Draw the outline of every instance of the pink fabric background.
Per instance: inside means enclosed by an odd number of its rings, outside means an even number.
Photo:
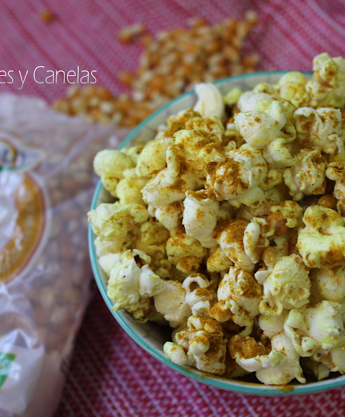
[[[130,0],[125,2],[106,0],[69,1],[65,0],[0,0],[0,70],[29,71],[28,78],[36,66],[44,65],[46,69],[61,70],[79,69],[97,70],[98,85],[103,84],[116,91],[124,90],[116,79],[118,70],[130,70],[136,68],[141,46],[123,46],[116,41],[116,34],[120,28],[136,22],[143,22],[151,32],[183,26],[187,18],[194,16],[206,17],[213,24],[229,16],[241,19],[246,8],[258,11],[260,22],[247,42],[246,49],[261,54],[260,70],[283,69],[310,70],[312,57],[327,50],[332,55],[345,55],[345,2],[337,0],[256,1],[220,0],[198,1],[176,0]],[[203,385],[178,374],[158,362],[136,345],[116,323],[96,290],[77,340],[74,355],[61,403],[54,417],[94,417],[127,416],[140,417],[181,416],[282,417],[345,416],[345,388],[319,394],[294,397],[257,397],[227,392]],[[0,85],[0,92],[10,91],[43,98],[50,102],[64,93],[66,85],[38,85],[29,77],[20,91],[18,81],[10,85]],[[40,20],[39,11],[47,7],[58,17],[52,24],[46,25]]]

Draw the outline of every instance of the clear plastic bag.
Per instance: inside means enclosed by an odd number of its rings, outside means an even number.
[[[106,148],[115,148],[129,131],[123,130],[116,132],[114,126],[89,125],[81,120],[60,114],[47,107],[44,101],[10,95],[1,95],[0,100],[0,416],[48,417],[52,415],[59,401],[75,337],[80,325],[90,295],[89,286],[92,275],[89,261],[87,242],[87,212],[90,206],[96,180],[93,174],[92,162],[97,151]]]

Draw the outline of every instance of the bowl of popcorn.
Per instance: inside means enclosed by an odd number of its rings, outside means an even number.
[[[345,60],[324,53],[313,58],[313,73],[289,72],[262,72],[232,77],[210,84],[201,84],[164,106],[139,125],[127,138],[118,150],[103,150],[94,157],[94,170],[100,178],[88,216],[90,256],[96,281],[105,302],[120,325],[139,345],[157,359],[182,374],[221,389],[260,395],[284,395],[317,392],[345,385],[345,201],[345,123],[342,117],[345,101]]]

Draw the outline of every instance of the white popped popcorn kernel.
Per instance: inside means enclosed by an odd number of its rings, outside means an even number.
[[[326,300],[340,302],[345,302],[345,265],[341,265],[341,266],[333,268],[325,268],[317,269],[314,276],[318,290],[319,294]]]
[[[228,200],[232,206],[239,207],[242,203],[249,206],[259,202],[264,199],[264,192],[257,186],[265,179],[267,172],[267,165],[260,151],[248,145],[243,145],[240,149],[231,151],[227,153],[228,161],[215,164],[208,164],[206,168],[207,174],[206,188],[215,193],[217,199],[222,200]]]
[[[145,204],[143,200],[141,190],[146,184],[149,178],[141,177],[137,176],[135,167],[130,169],[126,169],[123,173],[124,178],[120,180],[116,187],[116,195],[119,199],[120,204],[123,205],[134,203],[143,205]]]
[[[251,146],[258,149],[263,149],[268,143],[281,136],[281,126],[279,122],[271,116],[263,112],[251,110],[253,111],[242,112],[235,115],[236,128],[244,138],[247,143]]]
[[[332,58],[328,53],[322,53],[313,58],[313,70],[316,74],[316,76],[320,78],[333,87],[337,88],[345,85],[345,60],[340,57],[336,57]]]
[[[198,316],[193,315],[188,318],[188,330],[183,330],[175,334],[176,343],[175,346],[181,347],[187,355],[188,360],[187,365],[194,366],[201,371],[222,375],[225,371],[226,344],[223,338],[223,332],[221,326],[216,320],[203,318]],[[168,345],[167,348],[170,352],[174,346]],[[183,357],[180,353],[176,360],[178,360]],[[175,355],[171,355],[172,361]]]
[[[298,140],[302,147],[322,151],[328,154],[333,154],[342,152],[344,149],[344,145],[345,133],[343,124],[341,111],[339,109],[327,108],[319,108],[316,110],[310,107],[304,107],[296,110],[294,114],[294,117],[296,121],[296,127]]]
[[[167,256],[168,254],[168,259],[172,264],[176,265],[176,268],[182,272],[189,273],[194,267],[195,271],[199,266],[205,256],[206,256],[207,252],[206,248],[203,248],[199,242],[199,241],[194,238],[183,233],[178,233],[168,239],[166,246]]]
[[[110,274],[110,278],[107,285],[107,295],[114,301],[113,310],[119,310],[125,307],[138,303],[141,298],[147,298],[158,294],[166,289],[166,283],[150,269],[147,263],[150,263],[151,258],[141,251],[135,249],[132,251],[128,250],[122,254],[121,261],[112,268]],[[138,266],[137,261],[140,265],[144,263],[144,265]]]
[[[112,195],[116,197],[116,187],[120,179],[124,178],[123,175],[124,170],[134,167],[134,163],[130,157],[123,152],[116,150],[105,150],[98,152],[94,160],[94,170],[96,174],[100,177],[103,185]]]
[[[290,168],[284,169],[284,180],[286,185],[290,190],[290,194],[296,202],[300,200],[305,196],[324,194],[326,189],[326,174],[327,162],[319,150],[302,149],[297,156],[296,163]]]
[[[280,97],[288,101],[298,108],[299,107],[308,105],[310,101],[310,98],[306,90],[306,85],[307,81],[303,73],[299,72],[289,72],[282,76],[278,82],[277,85]]]
[[[219,284],[217,295],[218,301],[224,303],[231,300],[235,301],[239,307],[243,308],[248,315],[253,318],[259,314],[259,304],[262,298],[262,290],[251,273],[245,270],[234,267],[230,267],[229,271],[223,278]]]
[[[285,167],[290,167],[296,163],[296,156],[293,156],[286,145],[288,142],[288,140],[281,138],[277,138],[265,146],[263,151],[263,155],[267,162],[273,166],[278,168]]]
[[[305,357],[313,356],[314,359],[318,360],[319,356],[329,353],[332,348],[344,346],[345,340],[344,324],[345,320],[345,305],[331,301],[325,300],[318,304],[307,306],[303,308],[291,310],[285,322],[284,327],[285,333],[292,341],[294,347],[300,356]]]
[[[166,342],[163,347],[163,350],[167,357],[174,363],[180,366],[185,366],[188,362],[188,358],[185,352],[181,346],[179,346],[172,342]]]
[[[330,350],[328,354],[322,355],[318,355],[317,359],[320,363],[320,365],[322,365],[326,367],[328,371],[335,372],[339,372],[344,375],[345,371],[345,351],[344,347],[335,347]],[[325,370],[324,373],[326,373]]]
[[[165,289],[154,297],[154,304],[156,309],[159,313],[163,314],[164,318],[169,322],[171,327],[176,327],[179,325],[192,314],[191,309],[185,299],[186,297],[186,292],[182,285],[179,281],[169,280],[164,282],[166,283]]]
[[[321,206],[312,206],[307,208],[304,214],[303,221],[306,227],[298,231],[298,240],[297,247],[301,255],[306,266],[310,268],[332,268],[343,265],[345,262],[345,219],[335,211]]]
[[[113,240],[115,241],[101,239],[99,235],[95,240],[94,243],[97,257],[99,258],[106,255],[111,254],[121,253],[126,249],[127,245],[131,240],[131,236],[125,236],[124,238]]]
[[[185,193],[189,190],[194,190],[198,188],[198,181],[189,174],[183,174],[177,178],[172,178],[170,177],[167,167],[158,173],[155,177],[148,181],[144,188],[142,189],[143,199],[146,203],[156,207],[159,205],[172,203],[176,201],[182,201],[185,197]]]
[[[93,232],[102,239],[107,240],[114,240],[124,238],[130,230],[134,230],[137,225],[148,220],[148,212],[144,206],[137,204],[129,204],[122,207],[116,204],[101,204],[96,209],[89,212],[88,217],[89,221],[91,224]]]
[[[167,229],[169,230],[171,236],[175,235],[180,227],[183,214],[183,205],[182,201],[175,201],[175,202],[168,204],[157,205],[154,211],[154,215],[159,222]]]
[[[125,169],[132,168],[134,165],[130,157],[123,152],[116,150],[108,150],[99,151],[94,159],[94,170],[96,174],[100,177],[104,175],[110,177],[114,177],[118,179],[123,179],[123,172]]]
[[[268,238],[263,235],[262,230],[262,226],[269,226],[266,220],[258,218],[253,218],[247,226],[245,230],[243,239],[244,249],[246,254],[251,260],[255,264],[260,261],[260,257],[265,248],[265,247],[269,246],[269,242]]]
[[[222,250],[227,257],[238,267],[247,269],[252,271],[254,264],[251,259],[247,254],[244,245],[244,241],[245,231],[248,225],[248,222],[241,220],[235,220],[228,225],[220,234],[217,240]]]
[[[182,286],[186,292],[186,296],[185,300],[192,310],[192,314],[202,317],[208,317],[211,306],[216,302],[217,298],[216,294],[212,287],[210,282],[204,275],[200,274],[192,274],[183,281]]]
[[[338,200],[336,207],[339,213],[343,216],[345,215],[345,162],[340,160],[335,161],[330,163],[327,168],[326,173],[327,178],[331,180],[336,182],[333,193],[334,197]],[[343,156],[340,154],[338,159]]]
[[[166,152],[167,146],[165,141],[162,137],[154,140],[149,141],[145,146],[138,159],[136,170],[137,175],[141,177],[148,177],[156,174],[160,171],[166,167]]]
[[[182,223],[186,229],[186,234],[193,237],[199,241],[203,247],[210,248],[217,246],[217,241],[213,237],[213,232],[217,222],[217,218],[219,207],[219,202],[216,201],[209,197],[207,191],[203,190],[198,191],[187,191],[186,198],[183,203],[184,205],[183,219]]]
[[[257,102],[264,99],[270,99],[271,95],[262,92],[258,93],[253,91],[247,91],[241,95],[238,101],[237,106],[241,112],[245,112],[257,110],[256,105]]]
[[[251,337],[245,337],[236,335],[231,338],[229,345],[229,349],[231,357],[236,360],[237,364],[249,372],[255,372],[261,369],[266,368],[277,367],[285,358],[284,354],[271,348],[270,343],[266,343],[258,342]]]
[[[112,253],[99,257],[98,262],[100,263],[99,264],[105,273],[109,276],[113,267],[118,263],[120,262],[121,258],[121,253]]]
[[[221,94],[219,90],[213,84],[207,83],[202,83],[195,86],[195,91],[198,97],[198,100],[194,108],[195,111],[200,113],[203,117],[216,116],[223,121],[225,117],[225,107],[223,99]]]
[[[279,365],[261,369],[256,372],[256,376],[259,381],[267,385],[282,385],[287,384],[295,378],[301,383],[306,383],[306,380],[303,375],[303,371],[300,365],[299,356],[295,350],[289,337],[282,333],[273,337],[271,341],[272,350],[282,353],[284,357]]]
[[[240,98],[244,93],[243,92],[240,88],[236,87],[230,89],[228,93],[224,96],[223,97],[224,102],[229,106],[232,106],[238,102]]]
[[[300,308],[309,302],[310,290],[310,286],[309,271],[303,263],[301,258],[297,255],[289,255],[281,258],[276,264],[272,272],[267,278],[264,283],[264,297],[259,306],[261,314],[270,315],[281,315],[284,309]]]
[[[258,319],[258,323],[260,328],[263,332],[264,335],[270,339],[279,334],[284,332],[284,326],[285,320],[288,314],[288,310],[283,310],[282,314],[280,316],[274,315],[268,315],[260,314],[259,318]]]

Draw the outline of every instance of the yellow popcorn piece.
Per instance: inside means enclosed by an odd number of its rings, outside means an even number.
[[[166,151],[167,147],[165,142],[163,138],[159,138],[154,140],[149,141],[145,146],[139,156],[136,167],[136,174],[140,177],[149,177],[156,174],[160,171],[166,167]]]
[[[313,206],[306,209],[303,219],[305,227],[298,232],[298,240],[297,247],[301,255],[306,266],[310,268],[333,268],[345,264],[345,219],[334,210],[319,206]]]
[[[242,203],[249,206],[261,201],[264,197],[264,192],[257,186],[263,181],[267,174],[267,165],[260,151],[248,145],[243,145],[240,149],[227,152],[228,161],[224,162],[208,164],[206,168],[207,173],[206,188],[213,191],[218,200],[226,200],[235,207],[239,207]]]
[[[279,92],[279,96],[293,104],[297,108],[304,106],[308,106],[310,102],[310,98],[306,90],[306,85],[307,81],[303,73],[297,72],[288,72],[287,74],[283,75],[280,79],[277,84],[277,88]]]
[[[134,163],[130,157],[124,153],[120,151],[116,150],[105,150],[98,152],[94,160],[94,170],[96,174],[100,177],[103,185],[112,195],[116,197],[116,188],[120,179],[122,179],[124,170],[134,167]]]
[[[188,318],[188,330],[184,330],[179,332],[175,335],[176,343],[166,342],[169,344],[164,348],[170,356],[171,360],[176,360],[176,363],[181,363],[190,365],[195,367],[201,371],[221,375],[225,373],[225,367],[226,345],[223,339],[223,332],[219,323],[212,319],[207,319],[193,315]],[[187,358],[187,362],[184,356],[179,348],[182,348]]]
[[[116,187],[115,193],[118,198],[121,205],[126,205],[132,203],[138,204],[145,205],[143,200],[141,191],[146,184],[149,178],[145,177],[139,177],[136,173],[135,167],[130,169],[126,169],[123,173],[124,178],[120,180]]]
[[[243,92],[240,88],[236,87],[234,87],[224,96],[223,97],[224,102],[229,106],[232,106],[238,102]]]
[[[194,238],[183,233],[180,233],[169,238],[166,245],[166,249],[169,261],[176,266],[176,268],[182,272],[189,273],[193,269],[197,270],[204,257],[206,256],[207,252],[206,248],[203,248],[199,242]]]
[[[123,238],[127,235],[129,231],[134,230],[137,225],[148,220],[148,212],[144,206],[137,204],[129,204],[122,207],[116,204],[101,204],[96,209],[89,212],[88,215],[88,219],[91,224],[93,232],[102,239],[107,240],[114,240]]]
[[[272,272],[263,283],[263,287],[264,295],[259,307],[261,314],[270,315],[281,315],[284,309],[299,308],[309,303],[310,289],[311,284],[309,277],[309,272],[299,255],[293,255],[282,257],[276,264]]]
[[[327,162],[319,150],[302,149],[297,155],[296,162],[292,167],[284,170],[284,182],[289,189],[291,195],[295,201],[299,201],[305,196],[324,194],[326,189],[326,174]]]
[[[310,149],[320,150],[328,154],[334,154],[341,153],[344,149],[344,144],[345,134],[341,111],[339,109],[325,108],[314,109],[309,107],[303,107],[295,111],[294,116],[296,123],[296,127],[298,140],[302,147]]]

